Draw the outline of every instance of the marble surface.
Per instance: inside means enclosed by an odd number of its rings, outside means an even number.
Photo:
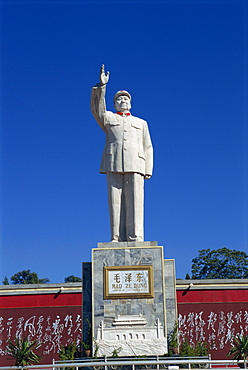
[[[99,341],[100,349],[101,354],[111,355],[114,348],[122,347],[122,352],[119,356],[124,356],[134,354],[141,355],[148,354],[153,355],[166,353],[167,349],[167,343],[166,339],[167,333],[171,331],[177,317],[176,301],[175,278],[175,261],[170,259],[163,260],[163,247],[157,246],[157,242],[126,242],[124,243],[98,243],[98,248],[92,249],[92,268],[90,263],[83,263],[83,328],[86,333],[87,325],[86,318],[92,321],[93,337],[96,339],[102,324],[107,331],[114,330],[118,334],[114,323],[117,317],[138,316],[142,316],[146,323],[146,332],[153,330],[156,321],[159,320],[163,335],[159,338],[148,339],[135,341],[125,340],[120,336],[120,341],[117,342],[106,338]],[[103,299],[104,287],[104,279],[103,268],[107,266],[138,266],[141,265],[152,265],[154,273],[154,298],[131,298]],[[152,245],[147,245],[147,243],[152,243]]]
[[[102,306],[108,306],[108,312],[111,305],[113,315],[122,314],[127,314],[127,310],[141,314],[149,315],[148,320],[152,323],[156,320],[155,313],[161,314],[164,310],[162,277],[163,271],[163,267],[162,263],[163,259],[163,252],[162,247],[142,248],[137,247],[121,249],[117,248],[109,249],[100,249],[100,248],[93,250],[93,264],[94,298],[94,315],[99,317]],[[154,279],[154,298],[144,299],[125,299],[103,300],[103,266],[129,266],[133,265],[153,265],[154,274],[156,274],[156,279]],[[160,321],[164,322],[164,317],[159,317]]]
[[[170,333],[173,329],[175,322],[177,319],[177,310],[176,289],[176,283],[175,264],[175,260],[171,259],[165,259],[164,262],[164,284],[165,288],[164,292],[165,296],[166,312],[166,320],[167,332]]]
[[[97,338],[97,331],[103,321],[106,330],[114,329],[113,323],[118,315],[141,315],[147,321],[147,329],[154,328],[156,320],[159,320],[163,329],[163,338],[166,338],[166,315],[164,295],[163,252],[163,247],[159,246],[147,246],[147,244],[141,247],[137,246],[127,247],[126,245],[131,243],[125,243],[125,247],[118,245],[124,243],[105,243],[111,245],[112,248],[99,248],[93,249],[93,266],[92,270],[93,276],[93,323],[94,337]],[[154,276],[154,298],[133,298],[103,299],[104,281],[103,268],[107,266],[136,266],[139,265],[152,265]],[[164,346],[163,352],[164,354],[166,350]],[[115,244],[119,246],[114,248]]]
[[[138,340],[128,341],[124,340],[116,341],[107,340],[103,341],[98,341],[99,349],[98,356],[111,356],[113,352],[113,349],[121,348],[121,351],[119,352],[119,356],[150,356],[159,355],[161,356],[167,353],[167,340],[165,338],[161,339]]]

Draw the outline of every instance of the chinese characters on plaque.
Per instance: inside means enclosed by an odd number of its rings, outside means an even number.
[[[104,299],[120,298],[141,297],[154,297],[153,274],[153,266],[148,265],[148,266],[140,265],[138,266],[114,266],[104,267],[105,284],[104,285]]]

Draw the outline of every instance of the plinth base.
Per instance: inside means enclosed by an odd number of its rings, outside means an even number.
[[[118,354],[119,357],[128,356],[142,356],[147,355],[145,356],[164,355],[167,351],[167,341],[164,337],[164,339],[156,339],[131,341],[131,340],[127,341],[121,340],[117,343],[116,341],[100,340],[96,342],[99,347],[97,355],[100,357],[107,356],[113,356],[113,349],[119,349]]]
[[[92,335],[94,339],[93,347],[98,349],[97,356],[112,356],[114,350],[121,349],[117,352],[121,356],[164,355],[167,351],[167,333],[171,331],[176,319],[176,301],[174,260],[164,260],[163,247],[154,242],[121,242],[98,243],[98,248],[92,249],[92,273],[88,265],[84,264],[83,277],[83,321],[84,333],[83,339],[85,342],[85,322],[88,318],[92,323]],[[92,307],[88,305],[84,298],[92,294]],[[90,289],[90,281],[92,281],[92,293]]]

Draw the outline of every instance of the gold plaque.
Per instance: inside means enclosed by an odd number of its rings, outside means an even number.
[[[153,265],[133,265],[131,266],[112,266],[104,267],[104,299],[132,298],[154,298],[154,290]]]

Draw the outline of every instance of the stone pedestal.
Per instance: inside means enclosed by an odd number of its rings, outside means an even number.
[[[92,249],[92,273],[89,264],[83,264],[83,323],[88,318],[92,323],[92,331],[95,344],[98,348],[98,356],[111,356],[114,349],[121,348],[119,356],[164,355],[167,351],[167,332],[172,329],[177,316],[176,311],[175,278],[174,260],[164,260],[162,245],[158,247],[157,242],[127,242],[117,243],[99,243],[98,248]],[[84,301],[92,294],[91,304]],[[92,277],[92,287],[88,285]]]

